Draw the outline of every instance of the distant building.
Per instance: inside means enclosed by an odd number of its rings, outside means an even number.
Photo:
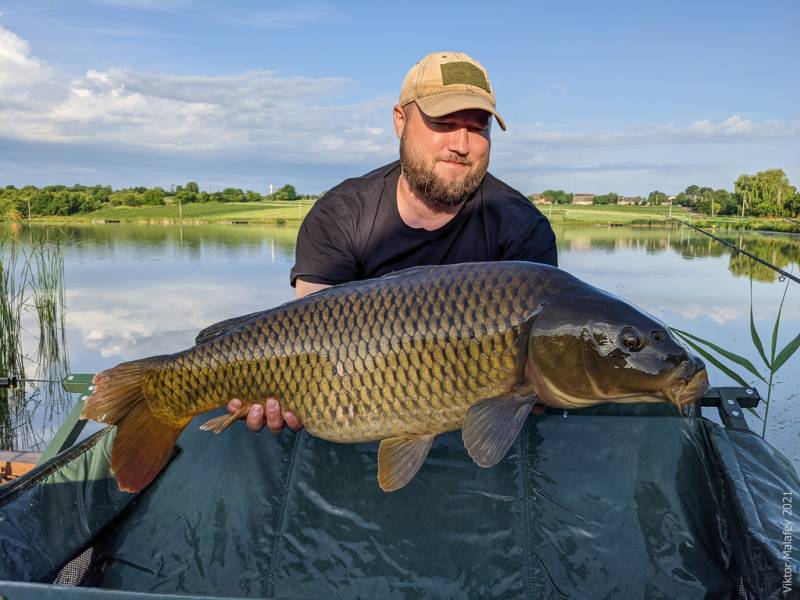
[[[593,205],[594,194],[583,194],[577,193],[573,195],[571,203],[575,205]]]
[[[550,202],[544,197],[540,194],[531,194],[527,197],[535,204],[550,204]]]
[[[639,205],[642,199],[638,196],[629,197],[627,196],[621,196],[618,200],[617,205]]]

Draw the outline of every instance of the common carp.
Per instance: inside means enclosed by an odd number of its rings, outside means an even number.
[[[244,406],[237,413],[214,418],[200,428],[220,432],[245,413],[249,405],[273,395],[301,419],[309,434],[334,442],[354,443],[379,440],[378,483],[385,492],[399,489],[411,480],[423,463],[436,434],[460,429],[467,452],[480,467],[492,467],[505,456],[535,402],[557,408],[576,408],[603,402],[669,401],[680,407],[704,395],[709,385],[703,362],[689,354],[663,324],[627,303],[557,268],[528,262],[512,261],[409,268],[378,278],[334,286],[265,311],[223,321],[200,332],[193,347],[178,353],[123,363],[98,374],[81,416],[117,426],[111,461],[120,489],[134,492],[148,485],[163,467],[180,432],[194,416],[240,397]]]

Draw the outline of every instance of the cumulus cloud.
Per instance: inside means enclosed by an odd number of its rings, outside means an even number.
[[[91,69],[81,76],[71,77],[59,73],[31,55],[28,43],[0,26],[0,120],[4,137],[28,141],[70,143],[97,143],[174,152],[265,151],[300,160],[313,155],[324,162],[326,150],[337,149],[337,155],[329,160],[342,161],[392,153],[395,143],[378,125],[387,119],[389,99],[368,100],[352,104],[331,102],[350,83],[344,78],[282,77],[271,71],[261,70],[232,75],[211,76],[173,75],[141,72],[122,68]]]
[[[23,97],[26,92],[37,84],[48,81],[53,75],[53,70],[44,63],[32,56],[29,43],[21,38],[11,31],[0,26],[0,100],[7,101],[15,97]]]

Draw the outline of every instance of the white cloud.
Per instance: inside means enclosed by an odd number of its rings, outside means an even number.
[[[119,173],[127,156],[138,154],[138,171],[152,174],[133,183],[162,184],[152,175],[159,169],[173,177],[176,162],[212,164],[222,159],[255,162],[258,174],[268,165],[285,174],[294,165],[305,173],[312,167],[347,165],[340,175],[315,180],[315,188],[328,187],[343,177],[397,157],[397,141],[390,125],[393,95],[351,102],[341,100],[354,84],[346,78],[286,76],[267,69],[221,75],[150,73],[119,67],[91,68],[81,75],[62,72],[36,57],[28,42],[0,25],[0,133],[7,143],[28,144],[30,154],[48,155],[50,161],[57,161],[54,148],[80,148],[79,155],[63,162],[70,178],[99,164],[94,156],[103,153],[103,173]],[[492,169],[511,184],[526,191],[565,186],[589,190],[614,189],[623,193],[641,193],[656,186],[683,189],[690,179],[713,185],[727,185],[739,174],[741,162],[753,163],[752,156],[766,141],[779,145],[800,140],[800,121],[758,120],[735,114],[719,120],[698,120],[692,123],[646,124],[621,130],[546,125],[541,123],[519,124],[493,138]],[[30,161],[8,153],[0,166],[0,173],[15,178],[34,177],[39,184],[46,166],[17,167]],[[340,18],[324,5],[270,16],[287,25],[307,19]],[[709,141],[727,145],[727,157],[742,155],[741,144],[750,144],[749,160],[731,161],[701,149]],[[177,8],[189,5],[179,2],[125,2],[126,6]],[[792,178],[795,164],[782,164]],[[239,173],[226,181],[233,183],[244,175]],[[552,90],[562,90],[562,84],[552,84]]]
[[[396,142],[378,124],[388,119],[390,100],[370,100],[353,104],[336,104],[331,101],[350,84],[345,78],[282,77],[271,71],[262,70],[222,76],[153,74],[118,68],[91,69],[81,76],[70,78],[31,56],[29,45],[13,33],[0,27],[0,128],[6,137],[35,142],[89,143],[177,152],[218,152],[237,151],[260,152],[290,160],[302,160],[314,155],[316,161],[326,161],[325,152],[335,148],[338,154],[326,158],[339,162],[372,156],[393,155]],[[48,89],[33,89],[32,83],[48,84]]]
[[[0,26],[0,100],[7,98],[11,94],[18,94],[38,83],[48,80],[52,75],[52,70],[41,61],[31,56],[29,43],[10,31]]]

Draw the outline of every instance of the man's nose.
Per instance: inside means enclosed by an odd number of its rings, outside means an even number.
[[[449,139],[448,149],[460,155],[465,156],[469,154],[469,133],[466,127],[461,127],[451,132]]]

